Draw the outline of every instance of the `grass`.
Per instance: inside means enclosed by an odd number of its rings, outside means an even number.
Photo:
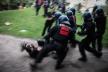
[[[38,16],[35,16],[35,12],[34,9],[28,8],[29,9],[17,10],[10,11],[12,10],[0,12],[0,33],[5,34],[6,34],[22,37],[36,38],[40,37],[42,29],[44,25],[45,17],[44,19],[41,15],[43,13],[39,13],[41,14]],[[12,24],[10,25],[5,25],[5,22],[9,22]],[[27,32],[20,32],[20,30],[27,30]],[[39,11],[41,12],[43,11]]]
[[[21,37],[32,38],[34,39],[41,38],[41,34],[44,26],[45,18],[41,15],[43,15],[43,10],[41,9],[38,16],[35,15],[35,9],[31,8],[27,8],[25,9],[19,10],[15,10],[1,11],[0,14],[0,32],[1,34],[5,34]],[[108,23],[107,21],[106,32],[104,35],[104,39],[103,40],[104,46],[108,46],[108,32],[107,34],[108,30]],[[78,12],[76,16],[77,20],[77,24],[82,24],[82,20],[80,12],[79,14]],[[79,36],[77,36],[76,39],[80,40],[83,39]],[[6,22],[12,23],[9,25],[5,25],[5,21]],[[22,32],[20,31],[23,30],[28,30],[24,32]]]

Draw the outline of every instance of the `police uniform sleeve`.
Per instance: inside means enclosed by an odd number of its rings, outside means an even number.
[[[49,33],[43,38],[47,40],[54,35],[58,29],[58,26],[55,26],[51,29],[50,29]]]

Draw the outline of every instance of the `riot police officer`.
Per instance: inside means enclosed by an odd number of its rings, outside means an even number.
[[[72,11],[68,10],[66,13],[68,18],[69,18],[69,23],[70,21],[71,26],[74,30],[76,33],[76,22]]]
[[[70,9],[73,13],[73,17],[76,25],[76,12],[75,8],[71,8]]]
[[[71,26],[69,27],[73,27],[72,28],[74,32],[74,38],[75,40],[75,35],[77,27],[76,29],[76,20],[75,19],[72,11],[68,10],[66,13],[68,18],[69,18],[69,21]],[[77,46],[76,45],[74,41],[72,44],[73,44],[73,47]]]
[[[46,32],[46,31],[49,32],[52,25],[53,25],[54,19],[53,15],[52,15],[50,11],[49,13],[48,11],[47,16],[44,26],[42,34],[43,37],[44,35]]]
[[[68,21],[59,21],[61,22],[60,25],[56,26],[55,26],[50,30],[49,34],[45,36],[45,39],[48,40],[51,38],[52,40],[46,45],[45,46],[41,51],[37,57],[37,59],[36,59],[34,64],[30,65],[33,67],[35,67],[39,64],[37,63],[40,63],[45,55],[52,51],[56,51],[57,55],[58,56],[56,65],[55,69],[58,69],[62,67],[61,63],[62,63],[68,51],[67,45],[68,41],[72,41],[73,39],[72,40],[73,35],[73,31],[72,30],[70,26],[69,28],[70,25]],[[65,19],[64,15],[62,19],[64,18]]]
[[[82,57],[78,59],[81,61],[87,62],[85,61],[87,61],[87,57],[85,53],[85,49],[86,50],[90,52],[97,57],[100,58],[102,54],[101,53],[96,51],[94,48],[90,47],[90,45],[95,39],[95,25],[92,20],[92,16],[89,12],[87,13],[83,16],[84,18],[84,23],[82,27],[81,26],[82,31],[80,32],[78,32],[78,34],[84,36],[85,35],[87,36],[83,39],[82,40],[79,45],[79,50],[81,54]]]
[[[103,45],[102,44],[103,35],[104,35],[106,27],[106,17],[102,8],[98,8],[96,11],[96,15],[94,19],[95,23],[96,21],[96,26],[97,32],[96,30],[97,35],[96,39],[97,45],[98,46],[97,49],[99,52],[102,52]]]
[[[76,13],[76,12],[75,8],[70,8],[70,9],[73,13],[74,17]]]

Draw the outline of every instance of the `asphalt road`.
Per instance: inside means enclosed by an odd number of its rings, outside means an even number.
[[[98,59],[92,55],[93,54],[87,52],[88,61],[86,63],[78,61],[78,59],[80,56],[79,51],[78,53],[78,48],[73,49],[71,48],[68,53],[66,58],[65,59],[63,63],[65,65],[62,69],[56,70],[55,71],[54,67],[56,63],[56,59],[55,61],[51,56],[49,57],[44,58],[44,59],[40,65],[39,64],[40,69],[35,69],[37,70],[32,71],[30,67],[30,63],[33,62],[33,59],[29,57],[27,53],[25,52],[21,52],[20,49],[20,45],[23,41],[27,41],[35,43],[34,42],[34,40],[28,39],[23,39],[10,36],[2,35],[0,35],[0,72],[108,72],[108,49],[106,48],[104,48],[103,53],[103,57],[100,59]]]

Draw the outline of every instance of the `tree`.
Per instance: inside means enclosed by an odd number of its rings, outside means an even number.
[[[0,10],[4,10],[13,9],[17,9],[20,4],[22,7],[27,6],[31,6],[31,4],[35,1],[33,0],[0,0]]]

